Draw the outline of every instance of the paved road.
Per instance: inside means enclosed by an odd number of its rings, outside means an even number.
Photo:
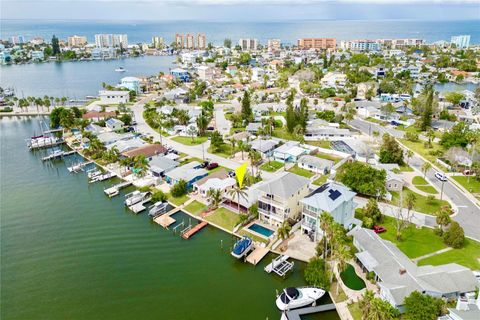
[[[216,106],[214,113],[217,130],[223,135],[228,135],[230,134],[230,130],[232,127],[232,123],[225,118],[224,107],[222,106],[218,106],[217,108]]]
[[[466,235],[479,241],[480,241],[480,209],[472,200],[449,181],[448,181],[443,184],[443,199],[448,198],[456,207],[458,212],[453,219],[459,223],[464,229]],[[358,119],[355,119],[350,122],[350,125],[358,129],[364,133],[370,134],[374,131],[379,131],[381,134],[386,132],[398,138],[403,137],[404,132]],[[423,176],[422,169],[424,160],[415,154],[409,161],[409,164]],[[434,175],[436,170],[432,169],[427,172],[426,179],[440,190],[442,189],[442,184]],[[432,221],[425,221],[429,224],[436,220],[432,217]]]

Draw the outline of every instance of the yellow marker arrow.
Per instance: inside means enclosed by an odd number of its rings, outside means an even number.
[[[244,180],[245,174],[247,170],[248,163],[246,162],[240,166],[235,170],[236,174],[237,181],[239,185],[240,188],[242,188],[242,185]]]

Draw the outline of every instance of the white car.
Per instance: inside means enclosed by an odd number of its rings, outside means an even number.
[[[438,172],[436,172],[435,175],[435,177],[441,181],[447,181],[447,177],[444,173]]]

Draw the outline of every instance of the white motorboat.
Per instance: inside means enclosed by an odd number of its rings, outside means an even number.
[[[83,168],[82,164],[75,164],[77,165],[73,165],[69,167],[67,167],[67,168],[70,173],[75,173],[79,172],[83,170]]]
[[[87,175],[90,180],[91,180],[103,174],[102,173],[100,170],[93,169],[88,171],[87,170]]]
[[[149,212],[149,216],[154,217],[161,214],[165,213],[167,209],[168,203],[169,202],[165,202],[159,201],[160,202],[156,202],[152,207],[151,205]]]
[[[144,200],[148,194],[148,192],[141,192],[137,190],[125,195],[125,205],[129,207],[138,203]]]
[[[283,311],[303,307],[309,305],[314,305],[316,301],[322,297],[326,292],[325,290],[319,288],[313,287],[302,287],[298,288],[290,287],[285,289],[284,289],[282,293],[278,296],[276,300],[276,304],[279,310]]]
[[[114,70],[117,72],[125,72],[126,70],[126,69],[122,67],[119,67]]]
[[[246,236],[245,236],[236,242],[231,253],[231,255],[238,259],[242,258],[244,256],[252,249],[253,243],[252,239]]]

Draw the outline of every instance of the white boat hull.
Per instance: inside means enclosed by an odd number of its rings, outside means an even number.
[[[297,288],[301,293],[299,297],[295,299],[291,299],[288,303],[284,303],[281,299],[281,295],[277,297],[276,302],[277,308],[282,311],[294,309],[312,305],[326,293],[323,289],[312,287],[307,287],[303,288]]]

